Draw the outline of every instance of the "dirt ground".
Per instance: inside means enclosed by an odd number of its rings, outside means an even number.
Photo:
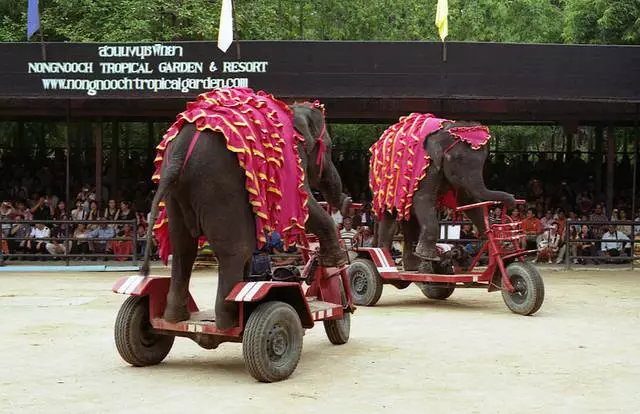
[[[113,342],[113,322],[124,297],[109,291],[119,273],[0,273],[0,413],[169,413],[207,410],[214,413],[364,413],[379,412],[438,413],[638,413],[640,406],[640,271],[562,272],[545,271],[546,299],[541,311],[529,318],[510,313],[497,292],[489,294],[482,290],[457,290],[449,300],[441,302],[426,299],[414,285],[402,291],[386,286],[380,303],[374,308],[359,307],[352,320],[351,340],[345,346],[330,345],[321,324],[306,332],[302,358],[295,373],[286,381],[273,384],[259,384],[245,371],[240,344],[223,344],[216,350],[206,351],[187,339],[178,338],[166,361],[156,367],[134,368],[121,361]],[[209,270],[197,271],[192,282],[194,295],[201,308],[213,304],[216,279]]]

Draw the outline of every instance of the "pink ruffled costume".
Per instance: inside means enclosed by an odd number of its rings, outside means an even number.
[[[443,128],[445,123],[450,123],[455,121],[437,118],[431,114],[414,113],[400,118],[399,122],[389,127],[377,142],[371,146],[370,151],[372,155],[370,161],[369,183],[373,194],[372,209],[379,220],[385,211],[392,213],[397,212],[397,220],[408,220],[410,216],[410,210],[413,203],[413,197],[419,186],[421,180],[426,176],[426,172],[430,162],[430,157],[425,151],[424,141],[428,135]],[[452,127],[447,131],[459,142],[467,142],[475,151],[488,143],[490,137],[487,126]],[[440,199],[440,203],[455,208],[455,193],[451,190]]]
[[[185,111],[177,115],[177,120],[167,131],[157,149],[157,155],[154,162],[156,169],[152,179],[155,183],[159,182],[162,162],[169,159],[165,153],[171,150],[170,143],[178,134],[185,123],[193,123],[197,129],[187,155],[186,165],[201,131],[219,132],[224,136],[228,150],[237,154],[239,164],[245,171],[245,185],[256,220],[256,230],[257,248],[261,248],[266,242],[264,230],[274,230],[280,233],[285,244],[295,243],[297,236],[304,233],[304,226],[308,218],[308,194],[303,190],[304,175],[297,149],[297,142],[304,139],[293,127],[293,111],[284,103],[262,91],[255,92],[248,88],[222,88],[198,95],[196,102],[189,102]],[[153,228],[160,246],[160,256],[166,265],[171,249],[166,211],[162,203],[160,213]]]

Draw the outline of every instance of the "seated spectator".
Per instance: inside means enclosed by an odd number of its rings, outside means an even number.
[[[565,242],[560,247],[556,263],[559,264],[564,260],[567,249],[569,249],[571,257],[574,257],[573,262],[575,264],[577,264],[577,260],[575,258],[577,255],[577,243],[573,243]],[[570,230],[569,239],[570,241],[574,241],[578,240],[578,232],[573,225]]]
[[[89,237],[89,232],[85,224],[78,224],[73,234],[74,239],[75,239],[71,245],[71,249],[70,249],[72,253],[84,255],[90,252],[89,244],[87,240]],[[84,261],[87,258],[83,258]]]
[[[374,247],[373,244],[373,233],[370,227],[368,226],[363,226],[358,229],[359,232],[358,237],[358,243],[360,247]]]
[[[595,256],[596,248],[595,242],[592,241],[593,235],[588,226],[586,224],[581,226],[580,232],[577,235],[576,240],[579,240],[580,242],[576,244],[577,253],[576,256],[592,257]],[[576,260],[579,263],[585,264],[589,259],[584,258],[580,258]]]
[[[357,232],[352,226],[352,219],[349,217],[345,217],[342,223],[344,228],[340,232],[340,236],[343,240],[346,248],[351,249],[353,245],[353,241],[357,236]]]
[[[95,201],[90,201],[89,206],[89,210],[87,220],[93,221],[97,221],[101,216],[99,209],[98,203]],[[88,225],[88,230],[91,231],[97,228],[99,224],[93,224],[93,223]]]
[[[623,241],[629,241],[630,239],[623,233],[617,230],[617,226],[615,224],[611,224],[603,235],[602,238],[601,250],[603,255],[609,257],[630,256],[631,243],[624,244]]]
[[[341,213],[340,210],[334,207],[331,207],[331,216],[336,226],[341,225],[343,222],[343,218]]]
[[[511,214],[510,216],[514,223],[515,222],[521,221],[522,218],[518,209],[514,209]]]
[[[117,204],[115,200],[112,199],[108,201],[108,205],[104,212],[104,213],[103,217],[107,220],[113,221],[119,219],[120,210],[117,208]],[[109,224],[112,228],[116,226],[113,224]]]
[[[528,209],[526,218],[522,222],[523,230],[525,231],[527,242],[527,249],[531,250],[536,247],[537,239],[538,235],[542,232],[540,220],[535,217],[535,210],[531,208]]]
[[[113,253],[117,256],[121,256],[114,259],[120,261],[131,260],[131,257],[126,257],[132,255],[134,246],[132,240],[119,240],[110,242]],[[122,238],[132,238],[133,234],[132,228],[130,224],[125,224],[122,229],[117,235],[117,237]]]
[[[365,226],[370,229],[374,228],[374,224],[375,220],[374,215],[372,211],[372,207],[371,203],[367,203],[360,209],[359,216],[360,222],[359,226]]]
[[[632,227],[631,225],[620,224],[622,225],[618,225],[618,230],[625,234],[625,235],[631,239],[634,237]],[[629,218],[628,218],[625,210],[620,210],[619,216],[619,220],[622,221],[629,221]]]
[[[465,250],[471,255],[475,254],[477,250],[477,243],[472,240],[477,240],[477,236],[473,230],[472,225],[468,223],[464,223],[461,228],[460,237],[464,246]],[[518,211],[517,209],[513,211]]]
[[[551,210],[547,210],[543,218],[539,220],[542,228],[541,230],[544,231],[550,229],[551,225],[555,223],[555,220],[553,216],[553,212]]]
[[[84,220],[86,219],[88,215],[83,206],[83,202],[81,199],[77,199],[76,202],[76,208],[71,211],[71,220],[78,221]]]
[[[144,225],[141,224],[137,226],[137,253],[139,257],[142,257],[144,254],[146,246],[146,229]]]
[[[104,222],[106,220],[102,217],[98,217],[99,225],[88,233],[87,237],[94,239],[103,239],[89,242],[89,247],[94,253],[101,254],[112,254],[110,242],[108,239],[111,239],[115,237],[115,229]],[[107,256],[102,259],[107,261]],[[93,258],[94,261],[97,258]]]
[[[50,229],[42,223],[37,223],[34,228],[31,229],[31,232],[27,241],[27,249],[33,253],[41,253],[43,254],[48,253],[46,247],[47,241],[46,239],[50,238]]]
[[[552,263],[556,256],[558,252],[559,248],[559,237],[557,233],[557,224],[553,224],[539,236],[538,235],[537,242],[537,249],[538,251],[536,259],[532,260],[534,264],[539,260],[547,259],[548,263]]]

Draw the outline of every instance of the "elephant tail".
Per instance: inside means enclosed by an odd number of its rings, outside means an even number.
[[[152,248],[153,229],[159,213],[160,208],[159,204],[163,200],[173,184],[177,182],[192,152],[199,135],[198,131],[193,132],[190,128],[184,128],[173,141],[169,143],[166,149],[165,156],[171,153],[170,162],[163,168],[157,190],[152,202],[146,237],[146,242],[143,263],[140,269],[140,275],[146,277],[150,274],[150,256]],[[184,137],[188,137],[188,139],[180,139]],[[170,146],[174,147],[170,151]]]

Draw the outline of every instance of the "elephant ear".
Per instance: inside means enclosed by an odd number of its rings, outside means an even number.
[[[310,104],[303,104],[298,106],[295,112],[294,126],[304,137],[304,144],[306,155],[311,156],[317,144],[318,147],[317,152],[316,164],[322,166],[323,160],[323,156],[326,150],[326,144],[324,140],[326,129],[323,112],[323,107],[318,101]],[[319,118],[322,126],[317,126],[318,122],[313,118]],[[315,111],[322,111],[318,113]]]

